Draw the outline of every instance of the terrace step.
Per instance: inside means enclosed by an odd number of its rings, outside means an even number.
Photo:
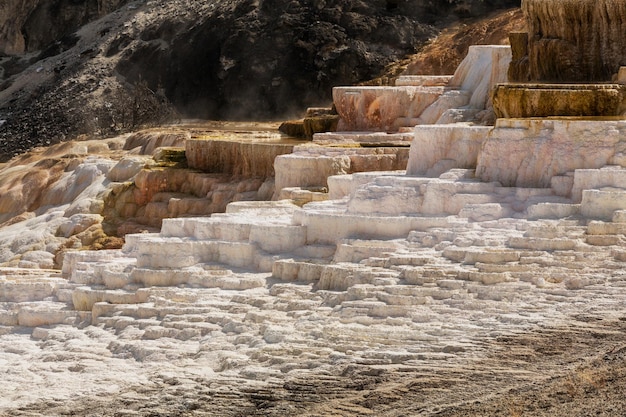
[[[137,268],[132,271],[131,276],[134,282],[147,287],[156,286],[167,287],[185,285],[193,287],[215,288],[219,288],[227,290],[243,290],[251,288],[256,288],[265,285],[265,280],[256,277],[244,278],[235,275],[230,271],[222,269],[210,269],[199,267],[172,270],[168,269],[159,269]]]
[[[75,311],[92,311],[94,304],[104,302],[111,304],[138,304],[146,301],[150,293],[148,289],[126,290],[121,289],[115,290],[110,290],[103,288],[85,286],[76,288],[72,295],[72,300]]]
[[[553,251],[574,250],[581,244],[578,241],[566,238],[544,238],[522,237],[513,237],[509,239],[508,246],[514,249],[521,249],[545,251]]]
[[[197,240],[192,238],[172,238],[153,237],[139,241],[137,252],[137,266],[156,269],[163,268],[186,268],[202,263],[216,262],[238,267],[252,266],[258,250],[255,245],[248,243],[225,241]]]
[[[42,301],[56,298],[56,290],[67,283],[65,279],[53,277],[31,276],[23,276],[13,277],[0,276],[0,303],[7,302],[19,303],[29,301]]]
[[[396,79],[395,84],[397,86],[444,86],[448,84],[452,79],[454,75],[401,75]]]
[[[73,309],[68,304],[58,302],[48,301],[33,302],[20,303],[17,308],[17,325],[22,326],[30,327],[49,326],[57,324],[74,324],[78,321],[82,321],[89,317]]]

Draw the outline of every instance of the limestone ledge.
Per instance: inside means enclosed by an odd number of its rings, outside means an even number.
[[[626,85],[620,84],[497,84],[492,95],[494,110],[497,117],[502,118],[548,117],[555,116],[615,116],[626,115]]]
[[[411,145],[407,175],[424,175],[430,177],[436,177],[453,168],[475,168],[480,150],[483,142],[493,128],[482,126],[476,126],[460,123],[442,125],[427,125],[419,126],[414,129],[414,139]]]
[[[445,91],[445,87],[437,86],[432,87],[412,86],[404,86],[400,87],[333,87],[333,101],[340,116],[340,121],[338,127],[338,131],[397,131],[396,121],[400,118],[406,118],[411,119],[419,117],[422,112],[437,100]]]
[[[293,187],[315,187],[322,188],[328,186],[327,178],[336,175],[358,172],[374,171],[405,170],[409,157],[409,149],[402,147],[349,148],[313,146],[300,146],[295,148],[293,153],[278,156],[274,161],[276,198],[281,189]]]
[[[395,84],[397,86],[446,86],[454,76],[448,75],[401,75],[396,79]]]
[[[224,140],[189,139],[185,143],[186,157],[189,167],[200,170],[204,172],[237,175],[247,177],[269,177],[274,175],[273,161],[279,155],[291,153],[295,145],[276,143],[252,143]]]
[[[318,133],[313,136],[313,143],[322,146],[348,146],[352,145],[373,146],[381,147],[386,146],[409,146],[413,139],[413,133],[404,131],[396,133],[376,132],[332,132]]]

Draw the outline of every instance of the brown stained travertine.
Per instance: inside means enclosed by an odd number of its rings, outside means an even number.
[[[593,117],[620,116],[626,114],[626,86],[621,84],[606,83],[598,84],[552,84],[530,83],[510,83],[497,85],[491,94],[495,113],[498,118],[548,117],[552,116],[571,117],[576,116]]]
[[[512,59],[508,71],[508,80],[511,82],[527,82],[529,77],[528,48],[528,32],[513,32],[509,34],[509,38],[512,54]]]
[[[626,65],[626,0],[523,0],[522,7],[527,19],[529,35],[529,75],[531,81],[544,82],[568,82],[611,81],[621,66]]]

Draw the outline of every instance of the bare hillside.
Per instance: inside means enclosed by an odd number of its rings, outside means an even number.
[[[153,0],[145,2],[93,1],[81,3],[53,0],[41,1],[11,0],[6,3],[6,13],[0,17],[0,160],[5,160],[34,146],[59,142],[82,134],[107,136],[184,117],[211,119],[277,119],[301,113],[308,106],[329,104],[332,86],[354,84],[380,76],[388,65],[418,51],[431,38],[460,19],[482,16],[490,9],[520,4],[510,0],[429,2],[421,0],[399,1],[315,0],[292,2],[286,0],[189,2]]]

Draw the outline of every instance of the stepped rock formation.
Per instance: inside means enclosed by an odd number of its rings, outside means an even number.
[[[453,76],[412,76],[400,78],[394,87],[339,87],[334,97],[378,95],[381,106],[364,105],[353,97],[338,105],[342,126],[367,126],[369,130],[315,134],[311,143],[301,144],[274,159],[274,201],[232,201],[223,213],[162,219],[160,231],[128,234],[121,250],[64,250],[61,270],[46,270],[51,241],[45,241],[0,270],[0,368],[4,376],[0,407],[5,414],[105,414],[137,415],[304,416],[493,415],[494,411],[528,415],[619,414],[625,409],[626,295],[626,121],[623,116],[608,118],[499,118],[493,126],[489,90],[505,76],[512,53],[507,46],[475,46]],[[78,199],[70,203],[49,192],[39,212],[16,215],[7,226],[17,247],[36,232],[37,217],[47,216],[57,235],[67,236],[98,223],[92,199],[83,200],[75,179],[92,176],[97,189],[110,180],[121,210],[134,210],[129,196],[146,203],[142,213],[147,217],[175,206],[180,197],[175,190],[195,189],[205,195],[204,207],[224,190],[217,175],[184,169],[170,170],[157,164],[142,170],[140,155],[126,155],[117,162],[86,157],[83,164],[66,163],[58,179]],[[216,165],[233,173],[269,173],[268,162],[232,168],[234,155],[250,155],[248,147],[212,143],[194,127],[189,135],[148,132],[123,138],[135,154],[154,147],[139,140],[151,136],[157,144],[184,138],[189,159],[206,169]],[[410,95],[414,103],[430,103],[409,114],[395,108],[385,113],[384,102]],[[253,178],[255,191],[238,184],[242,199],[272,187]],[[181,151],[157,149],[154,154],[180,156]],[[223,162],[206,150],[225,149]],[[20,222],[30,233],[17,235]],[[108,146],[122,148],[121,137]],[[7,190],[21,183],[6,181]],[[355,172],[363,168],[388,171]]]
[[[484,123],[489,122],[487,113],[491,110],[490,89],[496,83],[506,81],[507,72],[511,59],[510,46],[472,46],[454,74],[450,76],[403,76],[397,79],[395,86],[337,87],[333,89],[334,104],[340,117],[338,131],[366,131],[395,133],[416,125],[438,124],[474,120]],[[313,138],[322,138],[320,134]]]
[[[121,246],[125,233],[159,229],[163,218],[187,215],[206,215],[223,211],[230,201],[271,199],[274,190],[274,174],[271,161],[253,158],[250,152],[258,147],[246,145],[244,137],[230,143],[231,153],[222,155],[219,166],[188,167],[185,163],[168,160],[168,154],[185,155],[185,142],[192,142],[190,131],[221,136],[222,141],[199,140],[200,143],[226,143],[228,124],[220,123],[216,131],[214,124],[196,126],[187,130],[181,126],[167,129],[155,129],[109,139],[65,143],[28,153],[0,167],[0,265],[48,268],[61,265],[65,251],[80,248],[112,248]],[[263,125],[260,131],[251,131],[249,135],[276,142],[281,139],[277,132],[263,131],[268,128]],[[292,149],[294,145],[276,144],[268,158]],[[272,146],[260,144],[262,148],[271,150]]]
[[[511,37],[513,55],[509,73],[510,81],[523,83],[498,85],[493,95],[496,116],[506,118],[564,116],[584,116],[589,117],[622,116],[626,113],[626,83],[619,75],[626,62],[626,46],[623,35],[626,30],[626,1],[621,0],[595,1],[551,1],[529,0],[522,3],[530,33],[513,33]]]
[[[234,201],[222,213],[162,219],[160,232],[127,234],[122,249],[95,251],[64,251],[61,271],[24,269],[17,263],[0,269],[0,364],[7,392],[0,396],[0,410],[7,413],[104,413],[114,409],[123,415],[179,414],[232,416],[369,415],[460,415],[465,407],[474,407],[512,388],[548,387],[541,409],[558,416],[565,402],[611,413],[623,407],[624,323],[626,248],[626,175],[624,119],[499,119],[494,126],[479,124],[490,120],[489,88],[505,76],[511,53],[508,47],[474,47],[453,77],[402,77],[395,87],[351,87],[337,90],[378,94],[393,102],[394,94],[438,95],[416,114],[396,114],[397,131],[388,132],[386,122],[373,131],[372,112],[344,107],[344,114],[370,123],[372,131],[315,134],[313,140],[275,158],[275,201]],[[212,198],[223,189],[202,187],[215,179],[212,174],[162,168],[139,170],[136,155],[123,157],[117,164],[97,162],[123,196],[133,180],[135,199],[149,201],[142,214],[176,205],[176,191],[195,183]],[[581,401],[577,390],[546,385],[592,356],[605,365],[590,375]],[[53,206],[46,213],[60,234],[69,235],[96,220],[73,210],[68,218]],[[186,136],[188,159],[229,169],[231,160],[221,162],[204,150],[226,145]],[[136,152],[153,147],[137,141],[148,136],[161,143],[183,136],[146,133],[125,138]],[[21,266],[44,266],[46,245],[21,255]],[[439,124],[409,125],[434,113]],[[357,167],[386,169],[390,171],[357,172]],[[244,147],[234,146],[223,154],[231,156]],[[122,211],[130,201],[118,198]],[[256,172],[245,160],[241,168]]]

